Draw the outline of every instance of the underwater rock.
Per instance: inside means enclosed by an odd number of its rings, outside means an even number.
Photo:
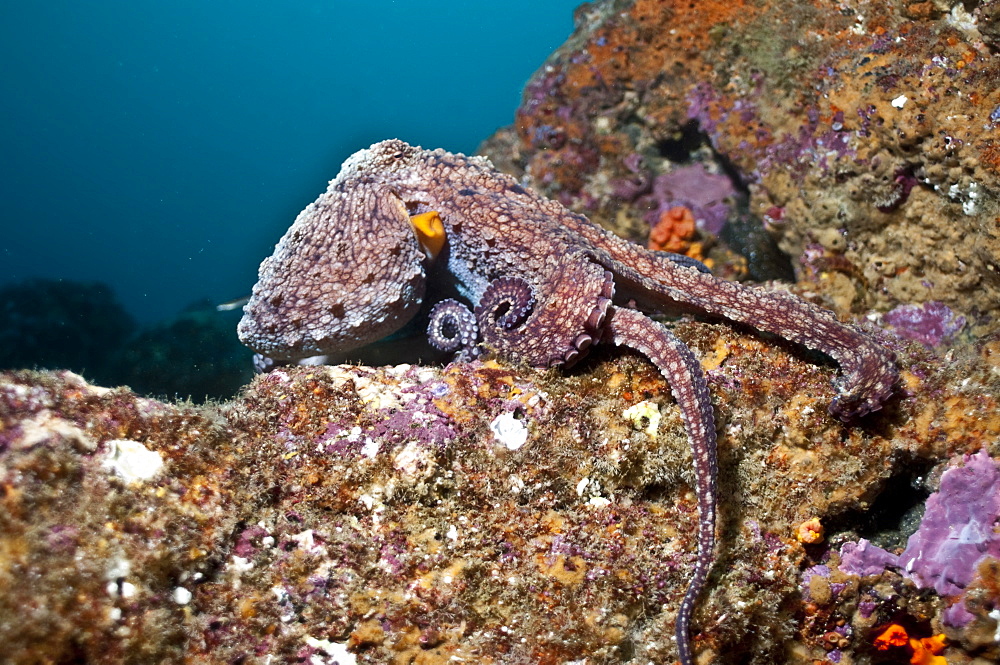
[[[203,301],[192,304],[171,320],[139,328],[107,285],[96,283],[37,279],[0,288],[0,369],[22,369],[29,368],[73,371],[104,385],[127,385],[148,396],[188,397],[198,402],[231,397],[252,377],[251,354],[232,333],[239,313],[218,312],[212,304]]]
[[[193,618],[188,604],[200,581],[212,578],[238,514],[228,512],[227,475],[217,472],[225,463],[225,421],[210,413],[142,398],[125,389],[96,388],[73,373],[0,373],[0,637],[4,663],[77,662],[97,663],[180,662],[188,649]]]
[[[252,355],[238,340],[232,332],[239,313],[220,312],[208,301],[200,301],[187,307],[172,319],[145,327],[123,345],[109,362],[106,374],[114,384],[125,384],[137,392],[149,396],[167,396],[173,398],[189,398],[196,402],[230,398],[253,377]]]
[[[484,153],[538,190],[643,245],[660,212],[685,194],[658,186],[664,179],[699,172],[727,180],[790,257],[797,259],[810,244],[840,238],[827,249],[851,268],[815,285],[842,293],[848,280],[864,295],[853,311],[938,301],[964,316],[980,334],[1000,329],[1000,205],[1000,61],[996,56],[997,3],[900,3],[887,0],[818,6],[799,3],[689,2],[650,0],[598,0],[577,9],[575,32],[529,80],[514,125],[481,146]],[[728,253],[722,244],[707,252],[707,263],[721,274],[743,276],[737,243]],[[713,236],[716,220],[702,228],[701,245],[730,239]]]
[[[876,640],[876,648],[887,650],[878,644],[891,630],[906,636],[906,630],[896,622],[906,623],[927,635],[917,642],[935,639],[941,646],[954,640],[970,652],[995,660],[1000,654],[1000,478],[1000,462],[985,449],[975,454],[965,455],[960,464],[949,465],[940,477],[940,488],[926,501],[926,511],[917,531],[910,536],[906,548],[896,555],[861,539],[858,543],[847,541],[832,560],[838,563],[836,572],[828,575],[845,593],[838,599],[825,598],[825,604],[836,607],[846,617],[851,606],[857,608],[852,621],[855,628],[861,630],[893,622]],[[928,662],[944,665],[944,659],[924,661],[918,659],[920,644],[904,639],[898,646],[910,646],[911,662]],[[915,589],[933,589],[937,594],[928,602],[927,596],[913,593]],[[963,662],[969,656],[952,651],[948,662]],[[852,578],[856,576],[866,578],[859,584]],[[939,633],[931,639],[930,632]]]
[[[654,366],[640,356],[602,348],[570,373],[504,367],[487,359],[441,367],[292,367],[259,376],[230,402],[212,405],[170,404],[90,385],[74,374],[19,372],[0,375],[0,630],[7,663],[58,661],[258,663],[293,658],[342,663],[447,662],[454,657],[480,663],[670,662],[674,616],[694,561],[697,517],[686,436],[668,387]],[[874,638],[864,626],[918,612],[924,622],[946,608],[917,600],[928,593],[898,576],[892,602],[874,599],[867,619],[850,623],[864,586],[837,568],[837,549],[853,526],[845,516],[863,513],[892,479],[959,453],[985,448],[999,454],[998,349],[965,347],[943,359],[922,345],[870,328],[901,359],[904,391],[858,426],[847,427],[827,414],[834,368],[817,366],[809,355],[724,326],[685,321],[674,329],[696,354],[708,374],[720,427],[720,559],[694,616],[695,651],[718,662],[776,662],[791,645],[810,658],[825,658],[834,649],[863,663]],[[826,539],[802,540],[803,523],[825,526]],[[983,628],[978,618],[955,637]],[[806,569],[807,599],[800,595]]]
[[[862,577],[877,576],[892,568],[914,582],[918,588],[932,588],[949,603],[940,618],[942,625],[952,628],[962,628],[979,618],[987,621],[993,617],[987,613],[1000,604],[997,584],[1000,578],[1000,465],[984,450],[972,455],[964,455],[963,465],[950,465],[940,478],[940,488],[927,499],[925,513],[916,532],[909,537],[906,548],[897,556],[862,539],[857,542],[845,542],[839,553],[841,572]],[[970,603],[966,605],[967,589],[971,590]]]
[[[136,323],[117,300],[110,287],[101,283],[64,280],[35,279],[0,287],[0,369],[38,368],[75,370],[101,382],[114,382],[113,375],[106,370],[115,353],[136,328]]]

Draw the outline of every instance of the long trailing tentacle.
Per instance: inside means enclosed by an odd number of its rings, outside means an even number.
[[[691,618],[697,599],[705,584],[714,559],[716,508],[716,487],[717,463],[715,420],[707,381],[699,363],[689,348],[668,330],[638,311],[616,307],[611,307],[604,332],[604,340],[633,348],[646,356],[656,365],[667,380],[680,411],[692,448],[699,513],[697,560],[684,597],[678,609],[675,630],[680,660],[683,665],[693,664],[689,632]]]
[[[446,299],[435,304],[430,313],[427,330],[428,340],[432,346],[442,351],[454,354],[453,360],[460,362],[469,361],[476,357],[479,331],[475,315],[467,306],[454,299]]]

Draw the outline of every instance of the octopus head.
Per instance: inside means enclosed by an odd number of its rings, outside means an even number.
[[[257,352],[279,361],[346,351],[374,342],[400,329],[417,313],[423,300],[425,285],[424,254],[403,201],[388,188],[371,178],[349,160],[325,193],[303,211],[276,246],[274,254],[261,264],[258,279],[237,331],[242,342]]]

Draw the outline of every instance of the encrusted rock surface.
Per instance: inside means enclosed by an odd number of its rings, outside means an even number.
[[[719,323],[683,321],[674,330],[696,353],[708,376],[719,426],[720,488],[719,560],[695,615],[692,641],[701,663],[757,663],[988,662],[1000,660],[1000,562],[986,556],[961,594],[943,595],[918,585],[894,563],[920,525],[924,505],[948,468],[1000,459],[1000,299],[996,195],[999,169],[998,2],[850,2],[838,4],[622,0],[582,6],[576,33],[529,84],[516,124],[484,146],[499,167],[525,175],[528,183],[642,243],[655,223],[671,250],[704,257],[723,276],[788,277],[791,254],[799,294],[863,324],[900,358],[900,389],[882,410],[849,427],[828,416],[833,368],[814,354]],[[696,516],[687,439],[668,388],[651,363],[621,350],[600,348],[571,372],[542,372],[485,361],[439,366],[282,368],[256,379],[234,400],[219,404],[164,403],[93,385],[70,373],[0,372],[0,661],[7,663],[542,663],[668,663],[675,657],[672,622],[694,558]],[[911,639],[880,650],[879,637],[893,625]]]
[[[693,210],[701,234],[682,251],[707,258],[724,274],[769,278],[787,276],[787,267],[773,243],[793,258],[799,275],[814,268],[823,273],[822,287],[836,297],[885,311],[898,305],[940,301],[966,316],[977,330],[997,331],[1000,306],[1000,67],[997,2],[960,3],[864,0],[835,3],[779,3],[752,1],[605,0],[579,7],[576,32],[529,81],[515,125],[496,134],[482,148],[500,167],[525,176],[528,184],[641,243],[674,206]],[[704,192],[725,194],[718,177],[729,178],[734,194],[709,205]]]
[[[686,438],[668,389],[654,367],[638,356],[601,349],[572,374],[503,367],[491,361],[435,366],[282,368],[257,379],[234,401],[217,405],[166,404],[87,384],[74,374],[20,372],[0,375],[0,632],[7,662],[201,662],[448,663],[670,662],[673,617],[693,559],[696,516]],[[818,359],[721,325],[687,322],[676,327],[708,372],[720,426],[720,559],[695,617],[695,649],[723,663],[838,658],[870,661],[874,626],[916,613],[913,622],[937,630],[944,605],[896,576],[897,588],[873,605],[868,623],[851,620],[859,584],[823,595],[825,577],[813,574],[803,601],[801,571],[836,563],[839,544],[865,536],[892,540],[898,514],[867,522],[871,506],[899,507],[899,488],[918,485],[908,509],[923,503],[922,482],[955,456],[983,449],[1000,456],[1000,347],[995,340],[935,350],[871,328],[902,358],[904,390],[880,412],[849,428],[827,415],[832,367],[813,364]],[[995,573],[985,571],[975,629],[982,632],[999,600]],[[950,662],[970,662],[961,644],[995,655],[995,648],[967,638],[946,651]],[[834,646],[826,633],[839,627],[845,636]]]

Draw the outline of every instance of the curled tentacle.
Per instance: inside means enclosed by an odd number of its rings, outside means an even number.
[[[537,367],[547,367],[576,362],[600,337],[614,293],[613,274],[583,257],[565,256],[557,272],[559,277],[536,287],[526,280],[518,277],[501,277],[490,283],[476,308],[476,316],[485,346],[512,359],[521,360]]]
[[[494,327],[504,331],[511,331],[524,324],[534,309],[535,299],[530,285],[525,279],[510,277],[494,279],[485,290],[479,304],[475,309],[475,318],[485,331]]]
[[[437,303],[430,312],[427,333],[429,343],[439,350],[454,353],[454,361],[469,361],[477,355],[478,327],[474,313],[465,305],[453,299],[446,299]]]
[[[715,420],[707,381],[698,360],[687,346],[667,329],[635,310],[612,307],[604,335],[605,339],[615,344],[631,347],[648,357],[659,369],[669,383],[690,441],[694,465],[699,512],[697,557],[693,573],[677,613],[675,632],[680,660],[685,665],[693,663],[689,632],[691,618],[698,597],[705,584],[714,559],[716,508],[716,488],[717,462]]]

